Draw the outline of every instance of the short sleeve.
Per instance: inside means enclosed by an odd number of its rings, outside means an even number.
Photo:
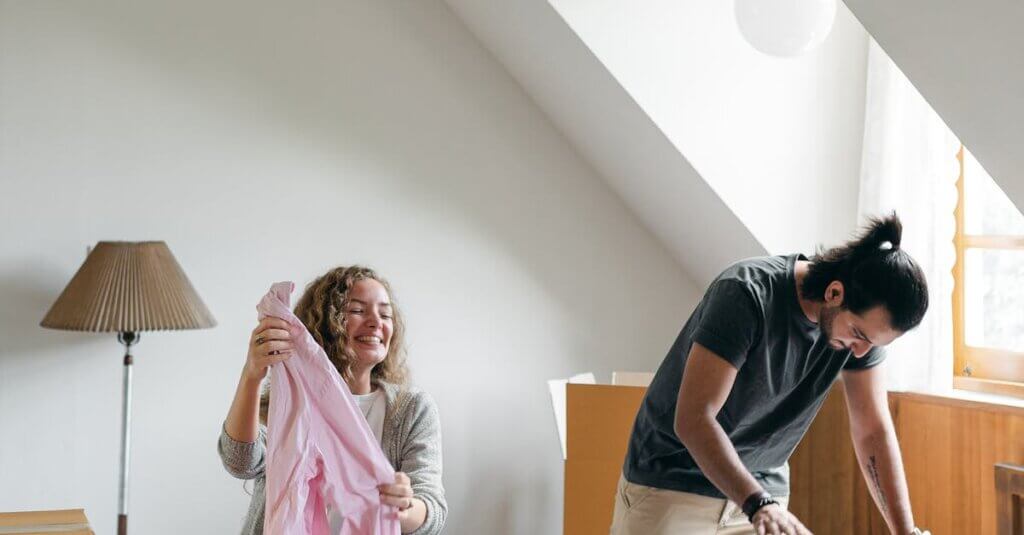
[[[879,364],[885,360],[886,356],[886,350],[881,347],[873,347],[863,357],[859,358],[851,355],[843,366],[843,370],[858,370],[871,368]]]
[[[749,289],[742,282],[731,279],[723,279],[713,283],[704,297],[702,314],[692,339],[724,359],[737,369],[743,365],[749,352],[758,339],[763,328],[764,318]]]

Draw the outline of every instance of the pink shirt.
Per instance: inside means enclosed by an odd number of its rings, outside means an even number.
[[[294,284],[288,281],[274,284],[257,306],[260,319],[271,316],[286,320],[294,347],[292,358],[271,366],[271,398],[267,426],[266,509],[264,529],[267,535],[326,535],[330,533],[326,510],[329,505],[341,522],[339,533],[350,535],[398,535],[400,531],[396,507],[381,503],[378,485],[395,483],[395,472],[387,460],[348,388],[323,351],[289,307]]]

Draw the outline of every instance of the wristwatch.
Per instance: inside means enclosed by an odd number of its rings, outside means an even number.
[[[747,516],[749,521],[753,522],[753,517],[756,512],[767,505],[779,503],[772,497],[772,495],[764,491],[759,491],[749,496],[742,505],[742,511]]]

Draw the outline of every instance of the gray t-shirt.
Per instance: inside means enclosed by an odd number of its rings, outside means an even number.
[[[734,445],[743,464],[768,492],[780,496],[789,495],[788,459],[815,416],[841,370],[873,367],[884,359],[884,350],[874,347],[863,358],[854,358],[850,350],[834,350],[821,335],[817,325],[808,320],[798,304],[794,268],[797,260],[807,260],[800,254],[785,256],[761,257],[744,260],[730,266],[713,282],[683,328],[652,381],[636,417],[623,470],[625,478],[633,483],[720,498],[726,497],[703,474],[673,430],[676,405],[684,368],[693,342],[699,343],[738,368],[737,378],[717,420]]]

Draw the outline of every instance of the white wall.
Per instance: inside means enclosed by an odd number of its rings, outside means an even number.
[[[680,265],[703,288],[719,275],[723,268],[741,258],[766,254],[763,246],[700,175],[682,153],[614,77],[547,0],[518,0],[513,2],[466,0],[445,0],[470,30],[488,48],[565,136],[642,222],[666,247]]]
[[[584,370],[654,369],[699,294],[689,278],[555,130],[521,90],[439,1],[198,2],[142,3],[125,2],[0,1],[0,345],[0,510],[85,507],[98,534],[114,531],[120,406],[121,350],[113,336],[43,330],[37,323],[84,258],[86,246],[102,239],[165,239],[220,323],[214,330],[144,334],[136,352],[134,448],[130,523],[134,533],[233,533],[239,527],[249,496],[220,467],[214,445],[242,363],[256,302],[272,281],[291,278],[301,285],[331,265],[358,262],[374,265],[391,279],[408,319],[414,377],[441,405],[451,534],[557,533],[561,525],[561,460],[543,380]]]
[[[731,1],[714,2],[649,0],[640,3],[621,0],[551,0],[551,4],[733,211],[771,254],[796,251],[811,252],[817,243],[833,244],[846,239],[856,223],[856,209],[862,141],[866,74],[867,34],[841,2],[833,30],[820,48],[800,58],[778,59],[754,50],[737,31]]]

